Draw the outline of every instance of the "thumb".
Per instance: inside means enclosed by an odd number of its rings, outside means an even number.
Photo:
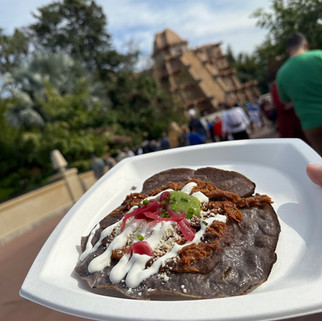
[[[316,184],[321,186],[322,188],[322,165],[314,164],[308,164],[306,168],[306,171],[309,178]]]

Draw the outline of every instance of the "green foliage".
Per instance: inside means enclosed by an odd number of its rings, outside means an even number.
[[[137,55],[136,50],[130,50],[128,54],[121,54],[112,48],[110,36],[106,30],[106,18],[101,8],[94,1],[82,0],[63,0],[40,8],[35,16],[36,22],[22,31],[17,30],[13,36],[5,36],[0,30],[0,71],[2,83],[0,103],[0,178],[0,201],[29,190],[47,182],[49,176],[54,173],[50,160],[50,152],[54,149],[60,149],[70,166],[75,166],[81,171],[90,169],[90,154],[102,155],[107,151],[112,152],[118,148],[124,147],[121,142],[136,145],[140,144],[144,138],[157,139],[173,120],[180,122],[183,116],[169,96],[164,93],[154,79],[147,73],[135,74],[133,70]]]
[[[96,134],[93,124],[100,122],[103,117],[101,107],[99,103],[88,109],[87,104],[89,94],[86,86],[76,94],[59,95],[48,84],[44,93],[46,98],[38,102],[44,116],[48,120],[42,128],[35,127],[30,129],[22,128],[16,129],[8,125],[5,118],[5,113],[10,103],[10,100],[2,100],[1,120],[2,134],[0,140],[0,145],[2,152],[0,158],[0,176],[5,178],[0,181],[0,192],[1,198],[6,198],[12,195],[26,191],[46,181],[46,177],[53,173],[50,161],[50,152],[54,149],[59,149],[69,163],[76,164],[80,160],[89,160],[90,154],[95,153],[102,154],[109,141],[105,135]],[[79,168],[85,170],[89,167],[83,162]]]
[[[34,18],[38,21],[29,27],[34,32],[37,48],[52,52],[56,52],[63,51],[68,53],[75,58],[83,61],[89,66],[95,65],[95,58],[98,51],[104,51],[110,47],[110,37],[105,31],[106,18],[102,10],[94,1],[74,0],[65,0],[61,2],[54,2],[38,9],[39,14],[34,14]]]
[[[91,169],[91,160],[89,159],[82,159],[80,160],[71,161],[69,164],[71,166],[69,167],[76,168],[80,171],[78,172],[83,172],[87,171]]]
[[[15,30],[12,36],[10,36],[3,34],[3,31],[0,27],[0,73],[10,72],[14,68],[18,66],[27,58],[29,50],[29,38],[26,32],[16,29]]]
[[[231,64],[237,71],[238,78],[243,82],[256,78],[259,82],[258,86],[262,93],[267,93],[269,81],[274,77],[276,72],[280,66],[287,58],[285,48],[288,37],[295,32],[301,32],[307,37],[311,49],[322,49],[322,25],[321,21],[322,13],[322,2],[319,0],[271,0],[270,10],[258,9],[251,16],[257,20],[258,26],[267,30],[267,34],[265,40],[256,49],[252,55],[240,54],[235,57],[230,47],[227,48],[227,58]]]
[[[45,52],[58,52],[63,51],[67,53],[76,60],[82,62],[91,72],[95,72],[102,79],[108,79],[109,73],[129,66],[133,63],[132,59],[135,59],[136,53],[125,55],[120,54],[111,47],[110,36],[106,31],[107,20],[101,7],[96,4],[95,1],[81,0],[64,0],[61,2],[54,2],[38,9],[39,13],[33,16],[38,21],[30,26],[35,47],[39,50]]]
[[[46,182],[48,174],[50,174],[51,169],[48,165],[49,162],[43,162],[37,157],[41,154],[42,150],[40,138],[41,138],[40,133],[36,133],[32,132],[28,133],[22,130],[14,128],[8,125],[5,116],[9,105],[13,102],[9,99],[0,99],[0,126],[1,130],[0,141],[0,177],[2,178],[0,181],[0,201],[20,193],[25,192],[41,184]]]
[[[146,132],[151,139],[156,139],[160,137],[162,132],[167,130],[169,122],[174,119],[178,120],[180,117],[175,105],[171,98],[165,94],[156,81],[150,76],[143,73],[139,74],[119,73],[113,88],[110,91],[110,96],[113,103],[112,108],[118,114],[117,121],[121,128],[125,129],[124,133],[132,136],[135,143],[139,143],[142,139],[142,133]]]
[[[48,87],[46,91],[46,99],[41,102],[42,109],[48,121],[42,133],[47,150],[59,149],[69,162],[85,158],[89,159],[91,153],[103,153],[104,149],[108,142],[106,135],[96,135],[95,130],[95,125],[107,117],[101,107],[99,102],[90,108],[86,107],[89,95],[88,89],[85,87],[76,94],[58,95],[52,88]]]
[[[238,71],[237,74],[239,79],[243,82],[249,81],[253,79],[252,76],[258,72],[258,64],[254,56],[246,54],[242,54],[239,54],[233,65]]]
[[[9,95],[16,98],[16,104],[12,105],[7,115],[10,124],[15,127],[24,127],[28,129],[35,127],[44,127],[47,120],[41,107],[39,101],[46,97],[45,91],[48,83],[58,93],[64,95],[64,94],[77,93],[83,86],[87,86],[90,93],[86,103],[88,107],[94,106],[97,101],[101,101],[103,106],[107,109],[108,101],[106,93],[102,84],[94,79],[86,69],[66,54],[62,53],[47,54],[47,55],[36,52],[31,56],[29,65],[22,65],[12,71],[11,76],[6,78],[4,82],[4,87]]]
[[[322,48],[322,40],[321,36],[322,32],[322,25],[320,20],[322,16],[322,2],[319,0],[291,0],[287,1],[281,0],[273,0],[271,3],[271,11],[266,12],[262,9],[258,9],[253,15],[257,20],[257,25],[268,30],[268,33],[265,41],[259,48],[259,52],[267,58],[274,58],[285,53],[285,46],[287,38],[294,32],[302,32],[307,38],[310,44],[311,48]]]
[[[279,67],[287,58],[285,49],[287,40],[290,35],[295,32],[301,32],[307,37],[311,49],[322,49],[322,25],[321,21],[322,13],[322,2],[319,0],[291,0],[287,1],[281,0],[272,0],[270,10],[259,9],[253,13],[253,17],[257,19],[257,25],[268,30],[267,35],[264,41],[257,49],[254,55],[257,61],[259,68],[259,79],[262,86],[268,83],[274,76]]]
[[[236,69],[238,78],[242,83],[253,80],[255,79],[259,81],[258,85],[259,89],[262,93],[266,93],[268,90],[268,83],[267,78],[266,67],[263,68],[263,64],[260,58],[257,54],[248,54],[240,53],[236,58],[234,55],[230,47],[227,47],[227,58],[233,68]],[[265,66],[265,61],[264,64]]]
[[[234,56],[234,54],[230,45],[227,46],[226,55],[227,59],[229,64],[231,65],[235,65],[234,64],[236,60]]]

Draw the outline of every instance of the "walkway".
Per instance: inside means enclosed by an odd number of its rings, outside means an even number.
[[[9,321],[18,321],[22,320],[27,321],[79,321],[84,319],[79,318],[63,314],[44,307],[24,299],[19,296],[19,291],[25,277],[29,269],[42,246],[52,231],[61,219],[61,215],[48,221],[16,238],[10,242],[0,246],[0,282],[1,286],[0,299],[0,320]]]

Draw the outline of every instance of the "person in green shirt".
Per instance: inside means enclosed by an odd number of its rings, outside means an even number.
[[[277,83],[278,91],[281,101],[285,103],[292,102],[296,113],[301,122],[304,132],[312,147],[322,156],[322,50],[308,50],[308,43],[304,35],[300,33],[295,33],[287,40],[287,52],[290,58],[282,65],[277,74]]]

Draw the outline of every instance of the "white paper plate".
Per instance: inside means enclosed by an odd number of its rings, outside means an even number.
[[[78,316],[101,320],[194,320],[243,320],[247,321],[272,320],[322,311],[322,189],[307,179],[305,168],[309,162],[322,163],[322,158],[302,141],[297,139],[259,139],[208,144],[174,149],[125,159],[106,174],[77,202],[56,228],[43,247],[32,266],[22,286],[20,293],[23,297],[53,309]],[[80,237],[88,234],[91,228],[103,217],[122,202],[134,185],[140,191],[144,180],[159,171],[176,167],[189,167],[194,169],[206,166],[212,166],[223,169],[239,171],[256,183],[256,192],[269,194],[274,201],[273,205],[279,217],[282,229],[277,249],[278,260],[274,266],[268,281],[247,295],[218,299],[187,301],[140,301],[100,295],[89,291],[73,272],[79,256]]]

